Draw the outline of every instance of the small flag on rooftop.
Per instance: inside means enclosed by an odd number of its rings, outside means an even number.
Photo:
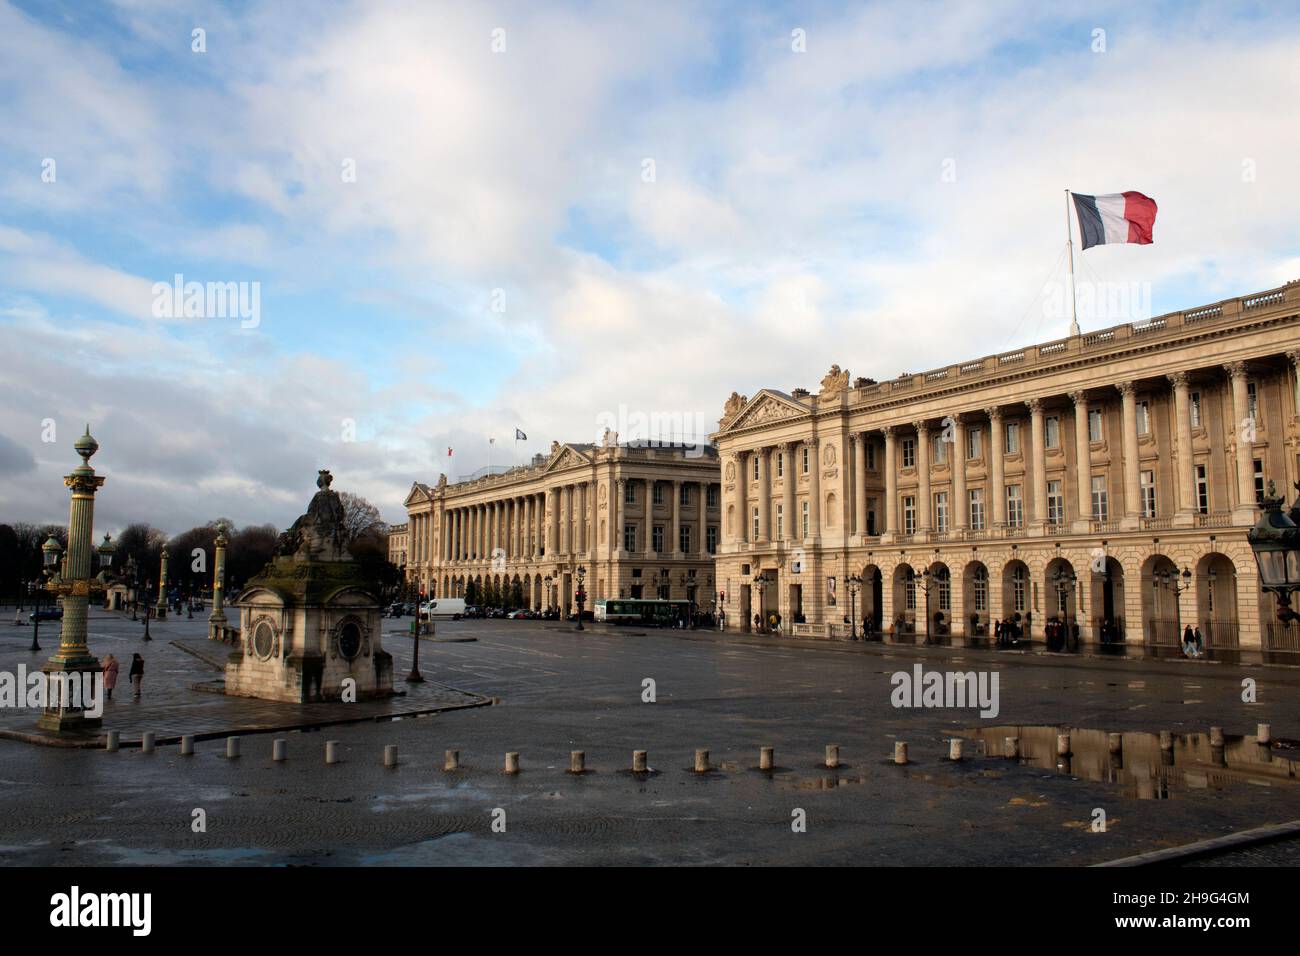
[[[1157,204],[1149,197],[1135,190],[1116,194],[1090,195],[1071,193],[1077,215],[1083,250],[1096,245],[1122,243],[1151,244],[1153,240],[1153,228],[1157,212]]]
[[[523,440],[527,440],[527,435],[523,431],[516,427],[515,432],[515,440],[518,441]]]

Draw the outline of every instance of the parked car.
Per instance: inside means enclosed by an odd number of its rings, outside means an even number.
[[[388,607],[386,612],[387,616],[395,618],[403,616],[406,605],[400,602],[394,602]]]
[[[63,616],[63,607],[54,606],[40,609],[32,612],[29,616],[29,620],[34,621],[61,620]]]

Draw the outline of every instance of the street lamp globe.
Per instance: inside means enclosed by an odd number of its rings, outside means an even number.
[[[116,547],[111,540],[111,536],[106,533],[103,541],[97,549],[98,556],[101,569],[108,570],[111,568]]]
[[[44,565],[47,569],[51,569],[57,566],[60,559],[61,547],[56,537],[50,536],[42,546],[43,558]]]
[[[1279,602],[1278,617],[1285,621],[1296,619],[1297,615],[1290,608],[1290,593],[1300,587],[1300,530],[1297,526],[1297,518],[1300,514],[1300,498],[1288,514],[1282,511],[1283,498],[1275,493],[1275,485],[1271,480],[1261,505],[1262,513],[1255,526],[1246,533],[1256,561],[1262,590],[1276,593]]]

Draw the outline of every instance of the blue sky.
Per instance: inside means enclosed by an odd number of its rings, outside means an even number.
[[[814,387],[831,363],[880,379],[1065,335],[1067,321],[1045,309],[1044,282],[1063,279],[1064,189],[1146,192],[1160,203],[1155,245],[1089,249],[1078,270],[1082,280],[1142,284],[1156,314],[1250,292],[1300,277],[1296,42],[1300,15],[1283,5],[1101,3],[1054,11],[1033,3],[704,4],[170,3],[0,3],[0,345],[10,357],[0,381],[0,520],[61,520],[73,438],[87,420],[104,448],[95,462],[110,476],[97,514],[106,531],[142,519],[174,532],[217,516],[284,525],[299,513],[322,466],[398,521],[408,484],[484,466],[494,436],[494,462],[523,459],[558,440],[591,441],[601,416],[626,410],[672,416],[707,432],[732,389]],[[219,316],[165,321],[152,315],[153,285],[181,272],[188,281],[258,283],[262,305],[256,329]],[[1123,316],[1086,317],[1085,329],[1127,320]],[[193,29],[205,30],[206,51],[192,50]]]

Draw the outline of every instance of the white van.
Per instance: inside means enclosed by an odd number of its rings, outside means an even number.
[[[466,606],[463,598],[442,598],[428,601],[422,606],[421,611],[428,614],[431,620],[440,618],[455,620],[460,620],[465,613]]]

